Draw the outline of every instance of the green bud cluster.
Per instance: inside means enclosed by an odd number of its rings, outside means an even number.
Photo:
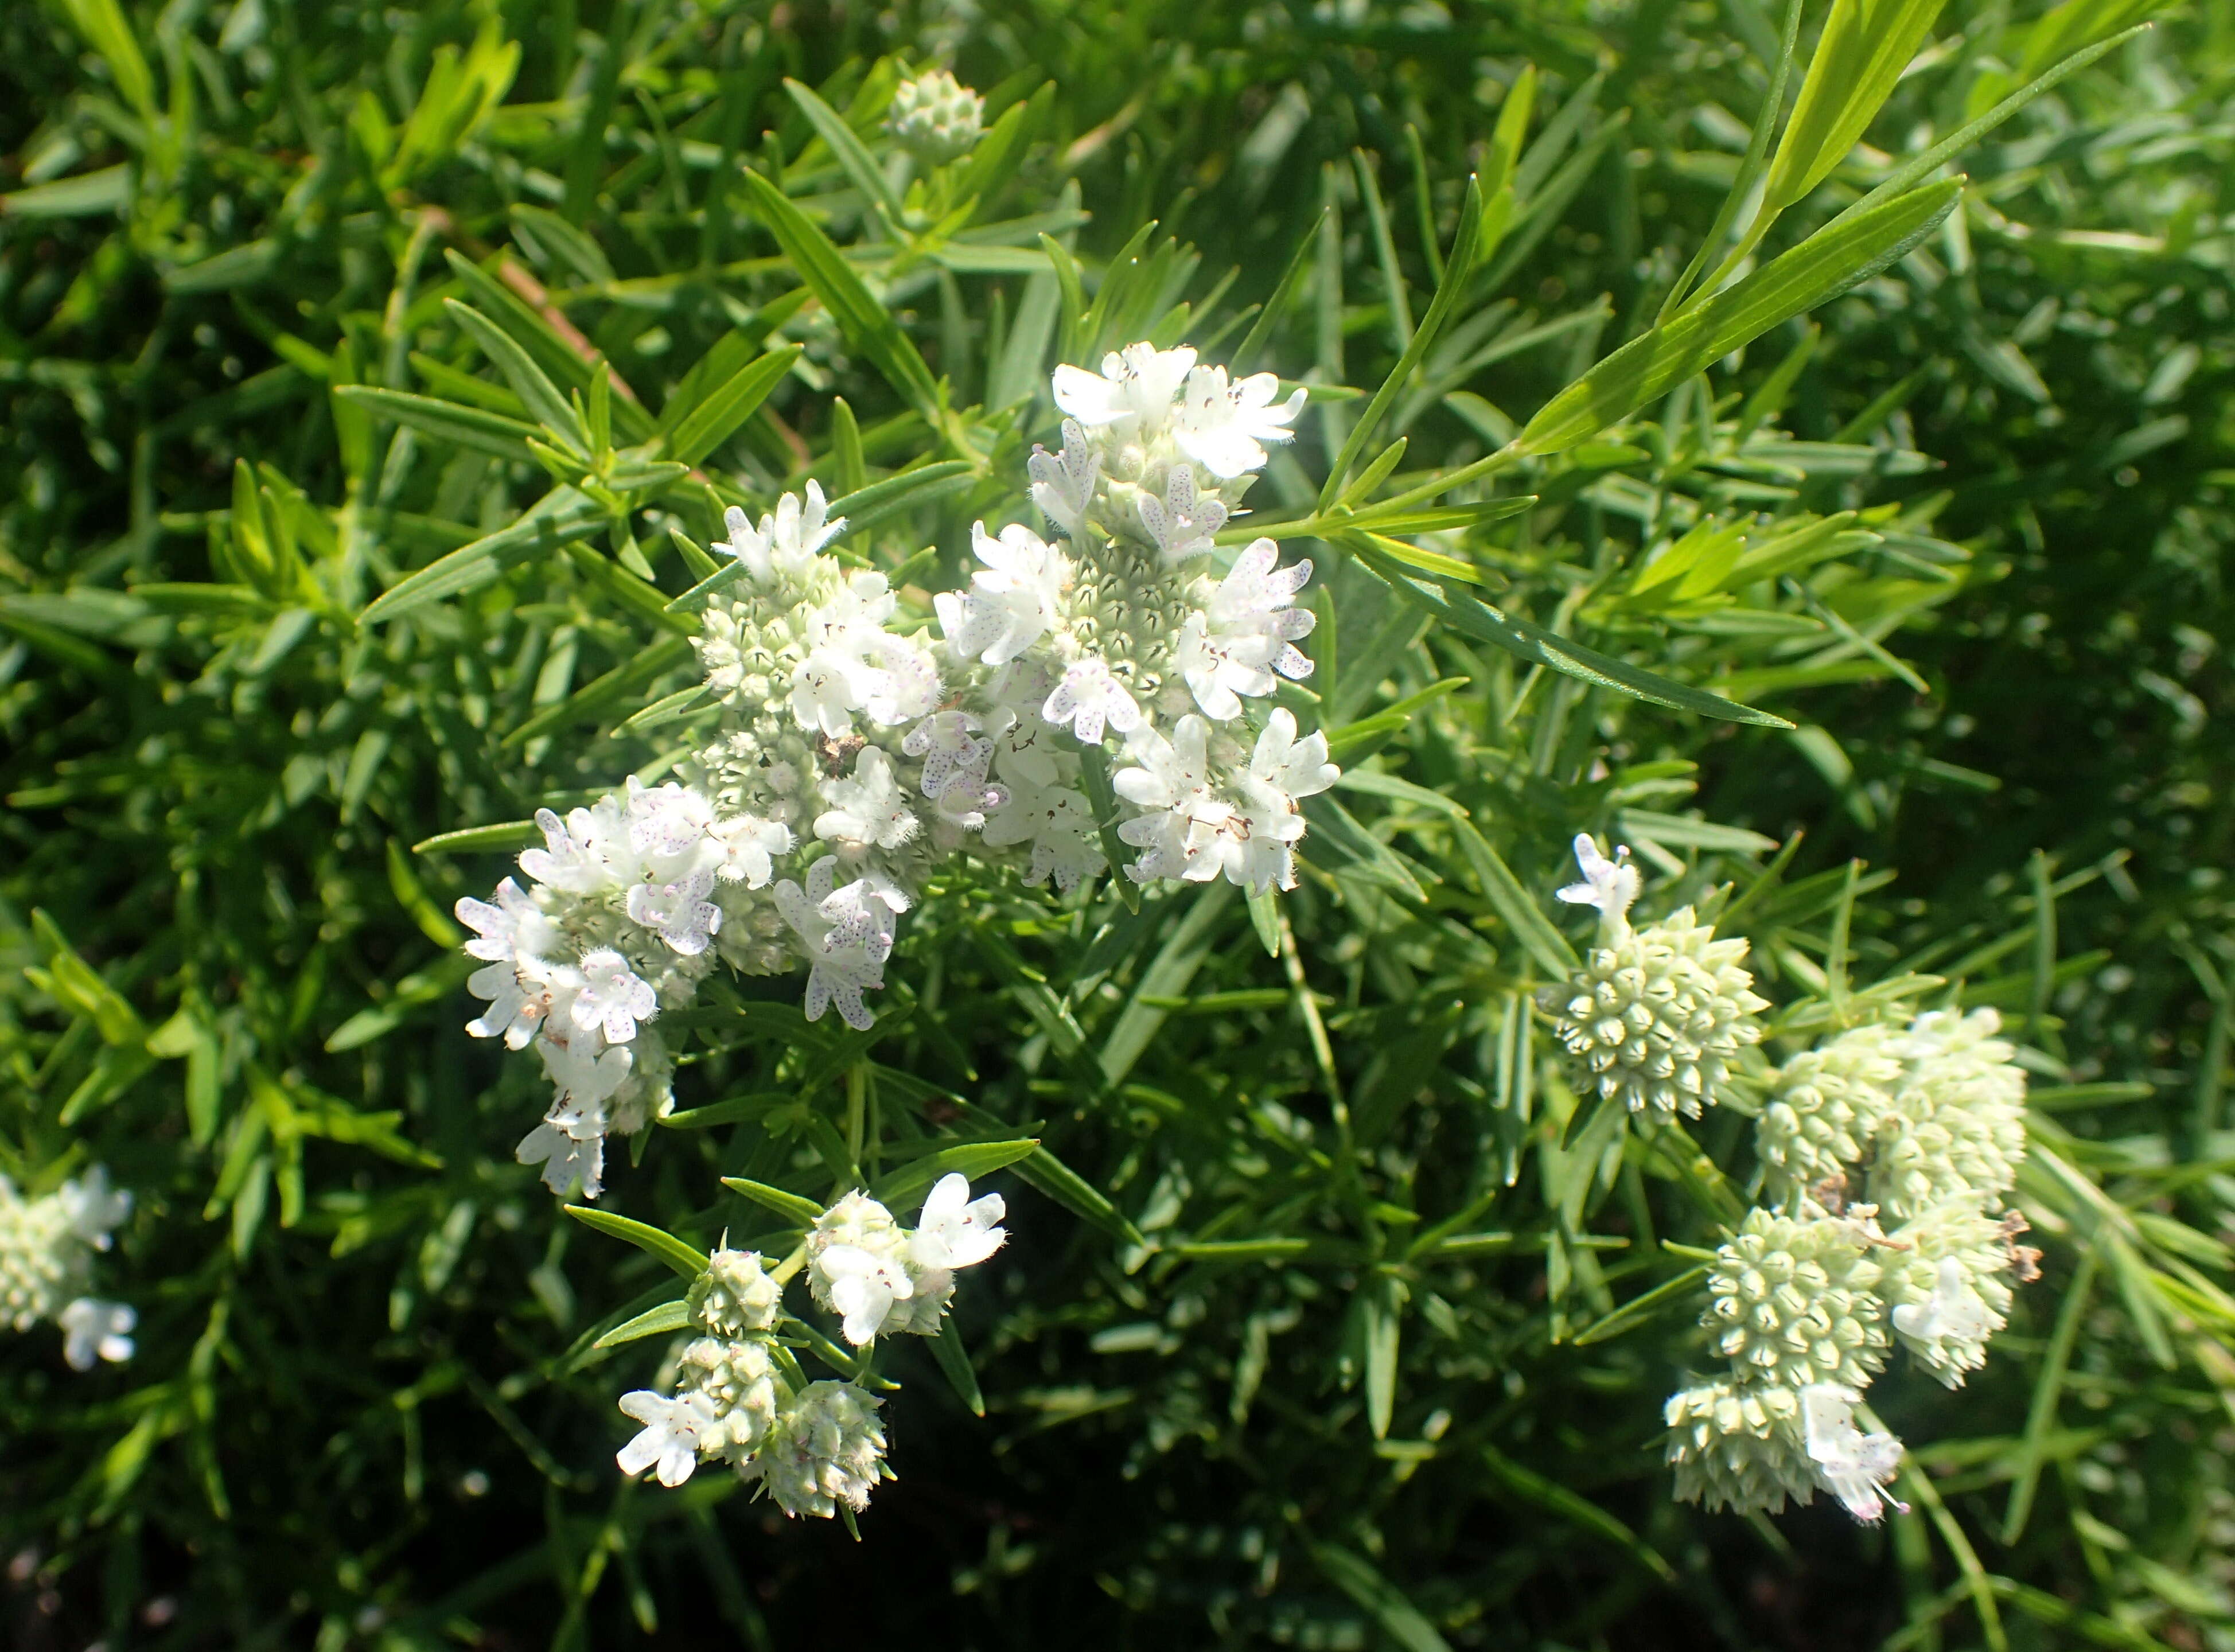
[[[1799,1396],[1795,1389],[1723,1380],[1683,1389],[1668,1399],[1663,1413],[1669,1432],[1666,1457],[1675,1472],[1675,1495],[1680,1501],[1700,1503],[1711,1511],[1727,1508],[1740,1513],[1780,1511],[1788,1498],[1805,1504],[1812,1501],[1818,1485],[1801,1437]]]
[[[693,1320],[717,1337],[731,1340],[772,1332],[781,1315],[781,1288],[765,1271],[759,1253],[724,1249],[715,1250],[706,1268],[691,1285],[685,1297],[686,1310]]]
[[[83,1293],[89,1274],[88,1249],[75,1236],[62,1200],[50,1196],[26,1200],[17,1196],[5,1181],[0,1178],[0,1322],[20,1333],[54,1317],[63,1304]]]
[[[778,1376],[768,1341],[756,1338],[733,1341],[705,1336],[688,1344],[680,1358],[678,1374],[681,1392],[702,1394],[715,1406],[718,1423],[701,1436],[702,1450],[738,1466],[744,1465],[767,1438],[790,1393]]]
[[[1881,1268],[1872,1255],[1875,1231],[1865,1223],[1818,1214],[1797,1218],[1756,1209],[1749,1212],[1736,1236],[1720,1249],[1709,1274],[1710,1302],[1701,1319],[1720,1354],[1751,1383],[1796,1389],[1823,1382],[1860,1389],[1884,1366],[1889,1344],[1884,1301],[1877,1291]]]
[[[1987,1341],[2008,1321],[2012,1275],[2032,1277],[2034,1253],[2015,1244],[2024,1220],[1988,1207],[2013,1184],[2024,1147],[2023,1076],[1991,1010],[1928,1012],[1906,1027],[1876,1024],[1853,1028],[1793,1057],[1777,1072],[1755,1131],[1768,1207],[1752,1210],[1712,1263],[1703,1326],[1732,1370],[1727,1379],[1681,1390],[1667,1403],[1668,1450],[1679,1498],[1751,1512],[1830,1488],[1859,1518],[1875,1518],[1900,1450],[1890,1435],[1861,1436],[1847,1416],[1897,1341],[1933,1377],[1952,1389],[1984,1362]],[[1851,1187],[1871,1202],[1846,1204]]]
[[[1893,1109],[1893,1092],[1903,1073],[1897,1030],[1880,1024],[1853,1028],[1819,1047],[1796,1055],[1780,1069],[1756,1126],[1756,1143],[1773,1203],[1789,1203],[1814,1187],[1845,1175],[1846,1168],[1864,1159]]]
[[[778,1413],[757,1451],[740,1472],[749,1478],[757,1478],[768,1495],[789,1514],[831,1518],[841,1504],[855,1512],[862,1510],[879,1479],[895,1478],[884,1459],[887,1440],[878,1416],[879,1400],[853,1384],[824,1380],[808,1386]]]
[[[1663,921],[1634,930],[1621,923],[1589,953],[1583,971],[1567,987],[1547,991],[1556,1032],[1569,1053],[1580,1083],[1635,1111],[1649,1111],[1661,1119],[1696,1115],[1714,1100],[1740,1050],[1760,1040],[1763,1030],[1754,1018],[1768,1003],[1751,991],[1753,977],[1740,964],[1749,947],[1745,938],[1720,940],[1686,908]]]
[[[961,84],[944,69],[931,70],[900,83],[889,107],[885,126],[902,148],[922,164],[935,166],[960,158],[975,146],[983,130],[983,98]]]
[[[1949,1010],[1918,1016],[1906,1037],[1908,1065],[1870,1168],[1869,1196],[1889,1218],[1905,1219],[1966,1194],[1990,1196],[2011,1189],[2025,1150],[2024,1073],[2015,1063],[2012,1046],[1996,1037],[2000,1020],[1992,1009],[1978,1009],[1965,1016]]]

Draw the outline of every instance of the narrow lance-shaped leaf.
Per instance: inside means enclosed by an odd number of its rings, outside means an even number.
[[[1819,305],[1898,259],[1936,228],[1958,200],[1964,182],[1958,177],[1919,188],[1849,220],[1836,222],[1740,282],[1701,300],[1607,357],[1541,409],[1516,440],[1516,451],[1527,456],[1547,456],[1575,447],[1785,320]]]
[[[1522,620],[1512,620],[1501,611],[1471,596],[1410,575],[1376,552],[1354,553],[1403,596],[1469,634],[1488,641],[1522,659],[1675,709],[1731,721],[1783,729],[1793,726],[1785,719],[1645,670]]]
[[[1942,7],[1943,0],[1835,0],[1772,166],[1760,212],[1764,220],[1807,195],[1848,154],[1885,101]]]

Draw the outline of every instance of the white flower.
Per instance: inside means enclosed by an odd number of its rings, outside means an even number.
[[[1100,744],[1106,726],[1125,734],[1142,725],[1139,707],[1124,686],[1112,677],[1103,659],[1091,656],[1072,664],[1041,707],[1043,719],[1056,726],[1071,725],[1075,736],[1083,744]]]
[[[867,941],[834,945],[831,939],[836,924],[822,909],[831,895],[836,856],[825,856],[810,868],[805,888],[788,879],[774,886],[778,911],[796,934],[811,967],[805,997],[805,1017],[812,1022],[835,1002],[846,1023],[858,1030],[868,1030],[875,1021],[862,996],[864,989],[882,987],[882,958],[873,954]]]
[[[1052,375],[1053,394],[1059,407],[1085,427],[1114,426],[1119,440],[1146,439],[1158,433],[1170,414],[1173,400],[1194,364],[1196,353],[1188,346],[1160,351],[1144,341],[1105,355],[1099,377],[1075,365],[1058,365]]]
[[[1120,839],[1145,851],[1127,870],[1139,882],[1162,878],[1202,882],[1216,877],[1224,862],[1219,843],[1233,812],[1230,805],[1213,796],[1209,787],[1208,724],[1192,713],[1181,718],[1170,742],[1152,730],[1144,730],[1129,742],[1129,753],[1137,766],[1121,770],[1111,778],[1118,796],[1148,812],[1119,826]]]
[[[1263,639],[1266,662],[1281,675],[1299,680],[1313,672],[1313,662],[1292,645],[1314,630],[1317,617],[1311,610],[1292,607],[1293,600],[1310,579],[1314,564],[1307,558],[1284,567],[1277,567],[1278,547],[1273,540],[1260,537],[1243,548],[1204,606],[1211,634],[1224,639],[1253,637]]]
[[[1262,442],[1285,442],[1294,437],[1292,425],[1308,397],[1301,387],[1283,403],[1275,405],[1280,384],[1276,375],[1261,372],[1229,384],[1224,366],[1196,367],[1187,377],[1178,408],[1173,414],[1174,438],[1180,449],[1214,476],[1225,481],[1260,469],[1268,462]]]
[[[820,789],[829,807],[817,816],[813,829],[817,839],[853,846],[897,849],[914,838],[920,824],[909,808],[890,759],[880,747],[865,745],[857,754],[852,777],[825,781]]]
[[[889,956],[895,941],[896,915],[907,911],[913,902],[908,894],[884,875],[872,871],[828,895],[818,905],[818,914],[831,925],[824,941],[833,950],[862,947],[880,964]]]
[[[1169,563],[1175,565],[1213,549],[1214,535],[1226,524],[1229,508],[1215,497],[1198,498],[1194,471],[1187,464],[1174,464],[1167,472],[1164,496],[1161,501],[1145,490],[1138,495],[1137,508],[1143,526]]]
[[[583,1031],[601,1030],[609,1044],[626,1044],[636,1035],[638,1020],[652,1019],[657,1013],[658,998],[652,986],[635,974],[622,954],[610,948],[600,948],[585,954],[580,964],[584,983],[575,997],[570,1013],[573,1025]]]
[[[992,1256],[1006,1242],[1006,1231],[999,1225],[1006,1211],[1005,1201],[996,1193],[971,1201],[966,1177],[952,1172],[936,1183],[926,1200],[910,1242],[910,1262],[920,1268],[953,1270],[975,1265]]]
[[[1239,783],[1246,807],[1249,831],[1239,855],[1227,868],[1229,877],[1261,893],[1272,885],[1284,889],[1294,888],[1293,845],[1304,836],[1306,828],[1295,800],[1324,791],[1338,779],[1340,770],[1327,760],[1327,747],[1323,733],[1316,731],[1299,742],[1294,716],[1283,707],[1274,710],[1256,744],[1249,771]]]
[[[808,482],[804,510],[796,495],[783,495],[773,515],[764,515],[757,531],[744,510],[732,507],[724,515],[730,539],[713,547],[743,561],[755,579],[764,583],[778,576],[796,580],[805,576],[816,554],[846,527],[846,518],[826,520],[826,501],[817,482]]]
[[[587,1140],[605,1133],[605,1105],[628,1079],[634,1064],[633,1052],[626,1046],[611,1046],[598,1050],[595,1034],[580,1035],[563,1042],[547,1032],[534,1045],[554,1089],[554,1105],[545,1121],[576,1140]]]
[[[1601,911],[1603,930],[1616,936],[1627,930],[1627,913],[1640,892],[1641,876],[1635,867],[1629,864],[1628,846],[1618,846],[1612,861],[1604,856],[1589,834],[1578,833],[1572,847],[1584,881],[1564,887],[1556,892],[1558,899],[1568,903],[1591,906]]]
[[[690,957],[703,953],[721,923],[721,910],[706,898],[711,890],[715,875],[711,869],[696,872],[677,882],[632,885],[625,908],[631,921],[655,931],[672,950]]]
[[[547,841],[545,848],[525,850],[518,858],[521,869],[541,882],[574,894],[593,895],[617,889],[635,880],[637,858],[627,848],[627,824],[619,799],[608,796],[592,809],[575,809],[562,821],[551,809],[540,809],[534,818]]]
[[[632,1478],[655,1467],[660,1484],[670,1488],[686,1483],[697,1465],[701,1439],[716,1430],[719,1419],[712,1403],[706,1396],[696,1393],[672,1398],[647,1390],[628,1393],[617,1403],[625,1414],[645,1426],[616,1456],[621,1472]]]
[[[1242,696],[1260,697],[1271,693],[1276,682],[1265,663],[1272,651],[1262,636],[1212,635],[1206,615],[1199,612],[1190,614],[1171,648],[1170,667],[1183,678],[1196,704],[1206,715],[1220,722],[1231,721],[1243,714]]]
[[[996,537],[987,534],[981,521],[973,525],[973,552],[985,566],[975,571],[968,592],[943,593],[934,601],[943,634],[958,657],[977,659],[988,665],[1002,665],[1027,651],[1055,625],[1072,570],[1068,557],[1021,524],[1010,524]]]
[[[1032,673],[1020,705],[1003,705],[997,711],[993,725],[994,765],[1000,779],[1027,786],[1045,787],[1060,783],[1063,754],[1054,731],[1037,714],[1036,706],[1045,700],[1051,682],[1046,675]]]
[[[495,906],[464,896],[457,901],[453,910],[461,922],[479,933],[464,945],[466,954],[479,960],[509,961],[522,954],[539,955],[554,948],[560,941],[557,930],[529,895],[508,876],[496,888]]]
[[[788,826],[750,815],[740,815],[719,822],[713,829],[718,856],[715,870],[724,882],[743,882],[748,888],[760,888],[768,883],[773,872],[772,857],[790,851],[794,837]]]
[[[1066,417],[1062,425],[1064,445],[1059,454],[1051,455],[1037,442],[1027,462],[1031,498],[1051,524],[1075,541],[1081,535],[1086,510],[1093,498],[1099,475],[1100,456],[1078,420]]]
[[[469,977],[466,984],[471,993],[490,1001],[483,1013],[466,1026],[472,1037],[502,1039],[508,1049],[523,1049],[544,1025],[560,1000],[571,1002],[580,985],[580,974],[568,965],[547,965],[525,954],[516,963],[491,963]]]
[[[798,725],[835,738],[851,731],[851,712],[855,705],[850,662],[843,654],[828,648],[816,650],[795,665],[790,680],[790,709]]]
[[[1853,1390],[1831,1384],[1814,1384],[1801,1389],[1800,1399],[1805,1446],[1819,1483],[1834,1494],[1858,1520],[1871,1524],[1882,1517],[1885,1500],[1879,1494],[1897,1472],[1903,1450],[1900,1441],[1888,1432],[1863,1435],[1852,1421],[1852,1409],[1859,1397]],[[1906,1505],[1896,1501],[1893,1506],[1905,1513]]]
[[[525,1137],[515,1150],[516,1161],[527,1166],[542,1165],[541,1178],[553,1193],[565,1196],[579,1184],[585,1197],[595,1199],[601,1190],[603,1137],[593,1136],[580,1141],[546,1122]]]
[[[830,1306],[842,1316],[842,1330],[849,1341],[858,1347],[870,1341],[882,1328],[895,1302],[910,1299],[914,1288],[907,1268],[897,1260],[845,1243],[825,1246],[814,1262],[824,1283]]]
[[[105,1251],[110,1248],[110,1233],[129,1216],[134,1197],[128,1190],[111,1190],[104,1166],[94,1165],[80,1178],[64,1181],[57,1191],[61,1209],[74,1235],[95,1249]]]
[[[1924,1301],[1897,1304],[1890,1312],[1893,1328],[1908,1341],[1935,1347],[1945,1339],[1964,1343],[1982,1343],[1996,1328],[1987,1303],[1971,1285],[1962,1262],[1951,1255],[1939,1261],[1933,1292]]]
[[[120,1364],[132,1358],[135,1345],[129,1334],[136,1325],[136,1311],[129,1306],[81,1296],[62,1308],[56,1319],[65,1337],[65,1360],[72,1368],[82,1372],[93,1368],[97,1360]]]
[[[1022,785],[985,820],[983,840],[990,848],[1000,849],[1030,842],[1032,848],[1026,881],[1038,883],[1053,876],[1059,889],[1067,894],[1085,877],[1099,873],[1107,863],[1098,841],[1097,827],[1085,796],[1071,788]]]
[[[950,788],[967,794],[982,793],[994,749],[993,741],[978,736],[982,720],[969,712],[949,709],[922,719],[902,738],[903,753],[922,760],[919,785],[926,798],[939,800]]]

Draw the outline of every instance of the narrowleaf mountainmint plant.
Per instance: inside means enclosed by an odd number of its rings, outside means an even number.
[[[105,1170],[98,1165],[44,1195],[26,1199],[6,1177],[0,1177],[0,1321],[21,1334],[43,1321],[52,1321],[63,1332],[65,1361],[76,1371],[91,1370],[98,1360],[120,1363],[132,1358],[136,1314],[132,1307],[90,1296],[93,1256],[111,1248],[113,1232],[131,1213],[132,1194],[109,1188]]]
[[[491,902],[460,901],[485,1010],[468,1030],[537,1052],[554,1085],[553,1106],[518,1150],[556,1191],[600,1191],[606,1135],[639,1131],[668,1108],[673,1063],[655,1018],[685,1003],[717,959],[750,975],[805,972],[804,1011],[866,1030],[902,915],[940,865],[962,854],[1067,893],[1130,850],[1122,874],[1137,883],[1228,882],[1256,891],[1293,888],[1302,801],[1334,783],[1326,741],[1268,697],[1313,669],[1299,646],[1315,620],[1294,600],[1312,574],[1308,560],[1281,566],[1274,540],[1255,538],[1219,567],[1214,547],[1273,443],[1288,440],[1306,392],[1281,398],[1273,374],[1244,377],[1144,342],[1107,355],[1099,373],[1063,365],[1052,376],[1064,443],[1029,457],[1029,501],[1056,537],[1019,521],[973,528],[971,581],[920,610],[886,579],[831,550],[846,528],[812,481],[759,520],[731,508],[721,571],[703,583],[701,707],[714,718],[713,737],[679,763],[678,780],[609,795],[593,806],[536,816],[547,842],[525,852]]]

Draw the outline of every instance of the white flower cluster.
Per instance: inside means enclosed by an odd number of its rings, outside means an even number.
[[[131,1307],[88,1296],[94,1254],[109,1249],[112,1232],[129,1216],[131,1193],[110,1189],[105,1171],[97,1166],[43,1196],[25,1199],[5,1177],[0,1177],[0,1321],[20,1334],[44,1319],[53,1321],[63,1333],[65,1360],[75,1370],[90,1370],[99,1360],[119,1363],[132,1358],[136,1314]]]
[[[2036,1253],[2015,1242],[2027,1226],[2019,1213],[1990,1210],[2013,1184],[2024,1149],[2023,1077],[1990,1009],[1927,1012],[1906,1027],[1861,1026],[1792,1058],[1779,1072],[1755,1131],[1772,1209],[1753,1210],[1709,1269],[1710,1303],[1701,1320],[1731,1369],[1727,1378],[1682,1390],[1668,1401],[1668,1450],[1679,1498],[1750,1512],[1829,1490],[1860,1520],[1876,1520],[1901,1457],[1900,1442],[1887,1432],[1862,1433],[1851,1413],[1897,1342],[1951,1389],[1984,1362],[1987,1341],[2007,1322],[2010,1282],[2035,1277]],[[1869,1202],[1847,1203],[1851,1177]]]
[[[832,1517],[841,1504],[859,1512],[880,1478],[891,1478],[876,1399],[854,1381],[807,1381],[789,1349],[775,1336],[784,1318],[781,1286],[788,1268],[766,1270],[757,1253],[718,1249],[685,1300],[698,1336],[682,1348],[673,1394],[643,1389],[621,1397],[619,1407],[642,1428],[616,1456],[621,1470],[632,1477],[652,1470],[664,1486],[681,1485],[702,1461],[724,1461],[792,1516]],[[1000,1196],[971,1200],[966,1178],[949,1174],[933,1188],[914,1231],[902,1230],[884,1205],[858,1191],[849,1193],[819,1216],[804,1246],[816,1302],[840,1314],[848,1340],[859,1347],[886,1330],[935,1335],[954,1288],[954,1271],[987,1259],[1006,1242]]]
[[[885,579],[827,550],[844,528],[813,482],[756,523],[732,508],[723,545],[738,574],[707,603],[697,646],[720,727],[670,783],[541,821],[550,843],[520,858],[532,887],[501,886],[495,903],[459,903],[485,967],[469,984],[492,1005],[469,1030],[542,1052],[558,1100],[520,1152],[556,1188],[598,1189],[605,1132],[637,1130],[666,1106],[672,1060],[648,1021],[687,1000],[715,955],[750,974],[806,970],[805,1012],[867,1029],[900,917],[941,862],[964,853],[1066,891],[1106,869],[1104,826],[1137,853],[1123,870],[1137,882],[1229,881],[1257,891],[1294,886],[1301,802],[1338,778],[1323,734],[1301,735],[1288,708],[1262,709],[1281,679],[1307,677],[1313,612],[1294,606],[1311,564],[1280,565],[1275,542],[1258,538],[1217,569],[1213,541],[1303,404],[1269,373],[1235,380],[1189,350],[1136,344],[1108,356],[1099,374],[1064,365],[1052,377],[1065,444],[1029,458],[1030,500],[1057,534],[1052,541],[1023,523],[974,529],[972,581],[914,611]],[[1106,776],[1115,821],[1098,821],[1088,795]]]
[[[769,858],[739,821],[718,822],[705,795],[673,783],[646,789],[632,778],[626,791],[560,817],[547,809],[535,817],[547,842],[518,856],[528,888],[505,878],[491,903],[462,898],[455,912],[476,935],[464,949],[485,965],[468,980],[469,989],[489,1002],[467,1030],[519,1049],[533,1045],[554,1087],[554,1101],[542,1123],[519,1144],[520,1161],[537,1165],[555,1193],[579,1187],[593,1198],[601,1189],[604,1137],[640,1131],[672,1106],[672,1058],[652,1021],[662,1009],[688,1002],[712,961],[710,947],[725,917],[719,895],[756,869],[765,882]]]

